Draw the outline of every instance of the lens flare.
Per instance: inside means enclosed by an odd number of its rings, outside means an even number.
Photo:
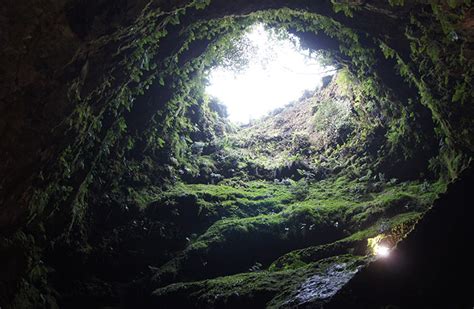
[[[389,242],[390,237],[384,234],[380,234],[373,238],[369,238],[368,241],[368,249],[370,254],[380,258],[387,258],[390,254],[391,250],[390,241]]]
[[[375,253],[378,257],[382,257],[384,258],[389,256],[390,254],[390,248],[387,248],[389,247],[383,245],[379,245],[377,244],[374,251],[375,251]]]

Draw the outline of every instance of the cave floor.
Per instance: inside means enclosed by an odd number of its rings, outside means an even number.
[[[153,197],[149,188],[138,196],[148,195],[145,210],[153,217],[168,218],[184,232],[183,247],[172,253],[166,262],[152,267],[148,287],[152,292],[151,303],[166,308],[239,308],[245,306],[278,308],[313,307],[328,300],[363,266],[377,258],[374,246],[384,243],[391,248],[408,233],[444,187],[442,183],[432,183],[416,181],[404,182],[373,178],[352,180],[344,176],[319,181],[243,181],[235,179],[226,179],[217,184],[179,184],[171,190]]]

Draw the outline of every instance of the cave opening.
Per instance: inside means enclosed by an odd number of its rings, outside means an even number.
[[[0,155],[0,306],[10,308],[354,308],[472,307],[472,284],[455,285],[473,276],[472,254],[456,255],[473,235],[470,189],[474,175],[470,166],[474,147],[474,109],[472,105],[473,42],[471,1],[334,1],[286,0],[100,1],[71,0],[66,3],[8,2],[0,14],[0,23],[7,31],[1,52]],[[268,65],[272,57],[290,61],[291,56],[276,57],[281,37],[302,47],[304,76],[310,77],[308,84],[294,76],[273,84],[272,99],[258,98],[264,79],[245,77],[254,90],[240,90],[230,95],[243,109],[239,116],[230,117],[217,94],[228,89],[222,68],[228,65],[236,76],[252,59],[242,55],[242,48]],[[250,30],[275,29],[265,48],[245,44]],[[243,92],[260,101],[297,100],[270,112],[258,109]],[[276,90],[289,90],[293,85],[310,90],[287,98]],[[299,67],[292,61],[283,67]]]
[[[242,124],[247,124],[252,120],[257,120],[271,111],[280,108],[301,97],[305,91],[313,91],[317,88],[322,86],[322,78],[330,76],[336,71],[334,67],[324,66],[322,57],[311,53],[309,49],[303,49],[299,38],[290,34],[286,29],[265,28],[264,24],[258,23],[250,26],[242,36],[234,41],[231,50],[224,56],[219,65],[209,70],[209,83],[206,88],[206,93],[216,98],[227,107],[230,121]]]

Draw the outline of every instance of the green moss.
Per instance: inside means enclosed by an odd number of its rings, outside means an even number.
[[[291,202],[292,196],[287,187],[277,185],[263,181],[254,181],[245,183],[241,187],[239,183],[233,186],[222,184],[215,185],[205,184],[178,184],[168,191],[157,197],[158,203],[168,203],[183,195],[195,195],[197,203],[201,208],[201,212],[208,216],[216,216],[220,218],[243,217],[255,216],[259,214],[274,213],[282,210]]]
[[[316,246],[312,246],[302,249],[292,251],[279,258],[270,265],[269,270],[275,271],[279,270],[300,268],[312,263],[331,257],[346,254],[356,254],[362,256],[367,255],[367,240],[378,235],[383,232],[387,235],[392,235],[397,241],[405,237],[417,221],[421,218],[422,214],[418,212],[410,212],[381,220],[367,229],[355,233],[347,237],[332,243]],[[380,228],[383,227],[383,231]]]
[[[350,246],[343,242],[339,241],[333,243],[316,246],[313,246],[306,248],[292,251],[280,257],[270,265],[268,269],[271,271],[284,270],[295,269],[307,266],[309,263],[316,262],[323,259],[340,255],[348,253]]]
[[[297,199],[284,200],[289,203],[276,212],[277,206],[272,208],[274,213],[261,214],[254,216],[227,218],[219,220],[211,226],[201,235],[191,242],[183,252],[159,269],[155,276],[155,281],[159,286],[175,281],[200,279],[245,271],[258,262],[266,267],[274,262],[270,269],[299,267],[316,260],[342,254],[353,253],[365,255],[366,240],[386,230],[390,230],[395,226],[411,221],[427,209],[443,187],[440,183],[434,184],[416,182],[396,183],[380,183],[374,188],[374,183],[352,180],[347,177],[338,177],[308,184],[309,195],[302,202]],[[188,185],[181,187],[194,190],[188,192],[211,201],[226,197],[228,202],[234,198],[237,203],[245,197],[253,197],[261,205],[274,202],[274,198],[267,192],[287,187],[261,182],[253,182],[246,189],[214,185]],[[291,251],[307,247],[311,248],[289,254],[279,259],[279,257]],[[279,196],[288,199],[289,191]],[[217,207],[210,204],[204,207]]]
[[[198,279],[202,276],[211,276],[241,272],[249,268],[257,262],[267,265],[278,256],[294,248],[300,247],[311,241],[322,242],[332,240],[335,236],[325,232],[329,220],[325,220],[313,209],[306,207],[293,207],[278,214],[268,215],[260,215],[255,217],[235,219],[227,219],[221,220],[214,224],[202,235],[194,241],[176,258],[164,265],[155,276],[158,282],[168,282],[168,278],[181,280]]]
[[[135,205],[137,205],[140,210],[145,210],[149,205],[151,203],[156,200],[157,196],[161,196],[162,192],[161,188],[155,187],[148,187],[138,191],[132,188],[129,188],[129,192],[128,193],[130,198]]]
[[[195,282],[174,284],[155,290],[153,296],[154,303],[171,306],[180,306],[192,308],[216,308],[221,307],[236,308],[246,305],[256,307],[279,308],[284,302],[288,302],[297,295],[301,286],[311,277],[318,275],[324,276],[326,269],[334,264],[345,265],[345,272],[354,269],[363,263],[363,258],[348,255],[343,255],[313,263],[297,269],[274,271],[261,271],[230,276]]]

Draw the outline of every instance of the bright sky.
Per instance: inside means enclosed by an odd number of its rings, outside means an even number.
[[[323,67],[315,57],[310,57],[307,52],[300,49],[289,40],[274,40],[261,24],[256,24],[247,35],[252,44],[256,44],[257,50],[256,55],[252,56],[248,68],[237,74],[231,70],[220,67],[215,68],[211,70],[209,79],[210,83],[206,90],[209,95],[216,97],[227,106],[230,120],[243,124],[247,123],[252,119],[257,119],[265,115],[270,111],[296,100],[302,95],[305,90],[312,90],[321,85],[321,77],[332,74],[331,67]],[[271,54],[271,61],[265,65],[263,63]]]

